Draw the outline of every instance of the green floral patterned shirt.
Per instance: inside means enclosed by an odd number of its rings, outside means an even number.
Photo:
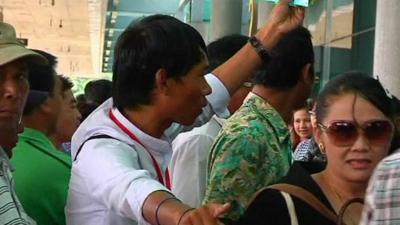
[[[284,121],[277,111],[270,106],[264,99],[252,93],[250,93],[245,102],[227,121],[219,134],[212,147],[210,154],[208,168],[208,184],[204,203],[213,202],[217,202],[222,203],[231,202],[233,206],[232,210],[224,217],[235,220],[238,219],[244,212],[253,195],[261,188],[276,183],[281,178],[286,175],[292,162],[292,146],[289,131]]]

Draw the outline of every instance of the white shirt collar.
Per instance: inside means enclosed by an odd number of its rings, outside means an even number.
[[[163,154],[167,153],[172,152],[172,149],[171,144],[169,139],[164,135],[160,138],[156,138],[149,135],[142,131],[131,122],[124,116],[122,114],[117,108],[113,107],[112,110],[113,115],[130,131],[134,134],[136,135],[136,136],[148,151],[155,154]]]

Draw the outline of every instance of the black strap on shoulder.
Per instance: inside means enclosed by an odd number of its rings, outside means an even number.
[[[83,142],[78,149],[78,150],[75,156],[73,161],[76,161],[77,157],[81,151],[83,147],[84,144],[88,141],[94,139],[106,138],[110,139],[114,139],[118,140],[117,139],[108,135],[102,134],[98,135],[95,135],[90,137]]]

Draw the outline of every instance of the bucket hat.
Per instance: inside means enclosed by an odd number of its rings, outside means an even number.
[[[9,24],[0,21],[0,67],[8,63],[21,58],[26,57],[35,62],[41,64],[47,64],[47,60],[41,55],[25,47],[16,37],[16,33],[14,27]]]

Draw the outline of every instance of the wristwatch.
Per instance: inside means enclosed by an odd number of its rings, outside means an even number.
[[[263,61],[265,63],[269,62],[270,58],[270,56],[267,49],[261,44],[260,40],[258,40],[255,36],[251,36],[248,41],[252,47],[256,50],[257,53]]]

